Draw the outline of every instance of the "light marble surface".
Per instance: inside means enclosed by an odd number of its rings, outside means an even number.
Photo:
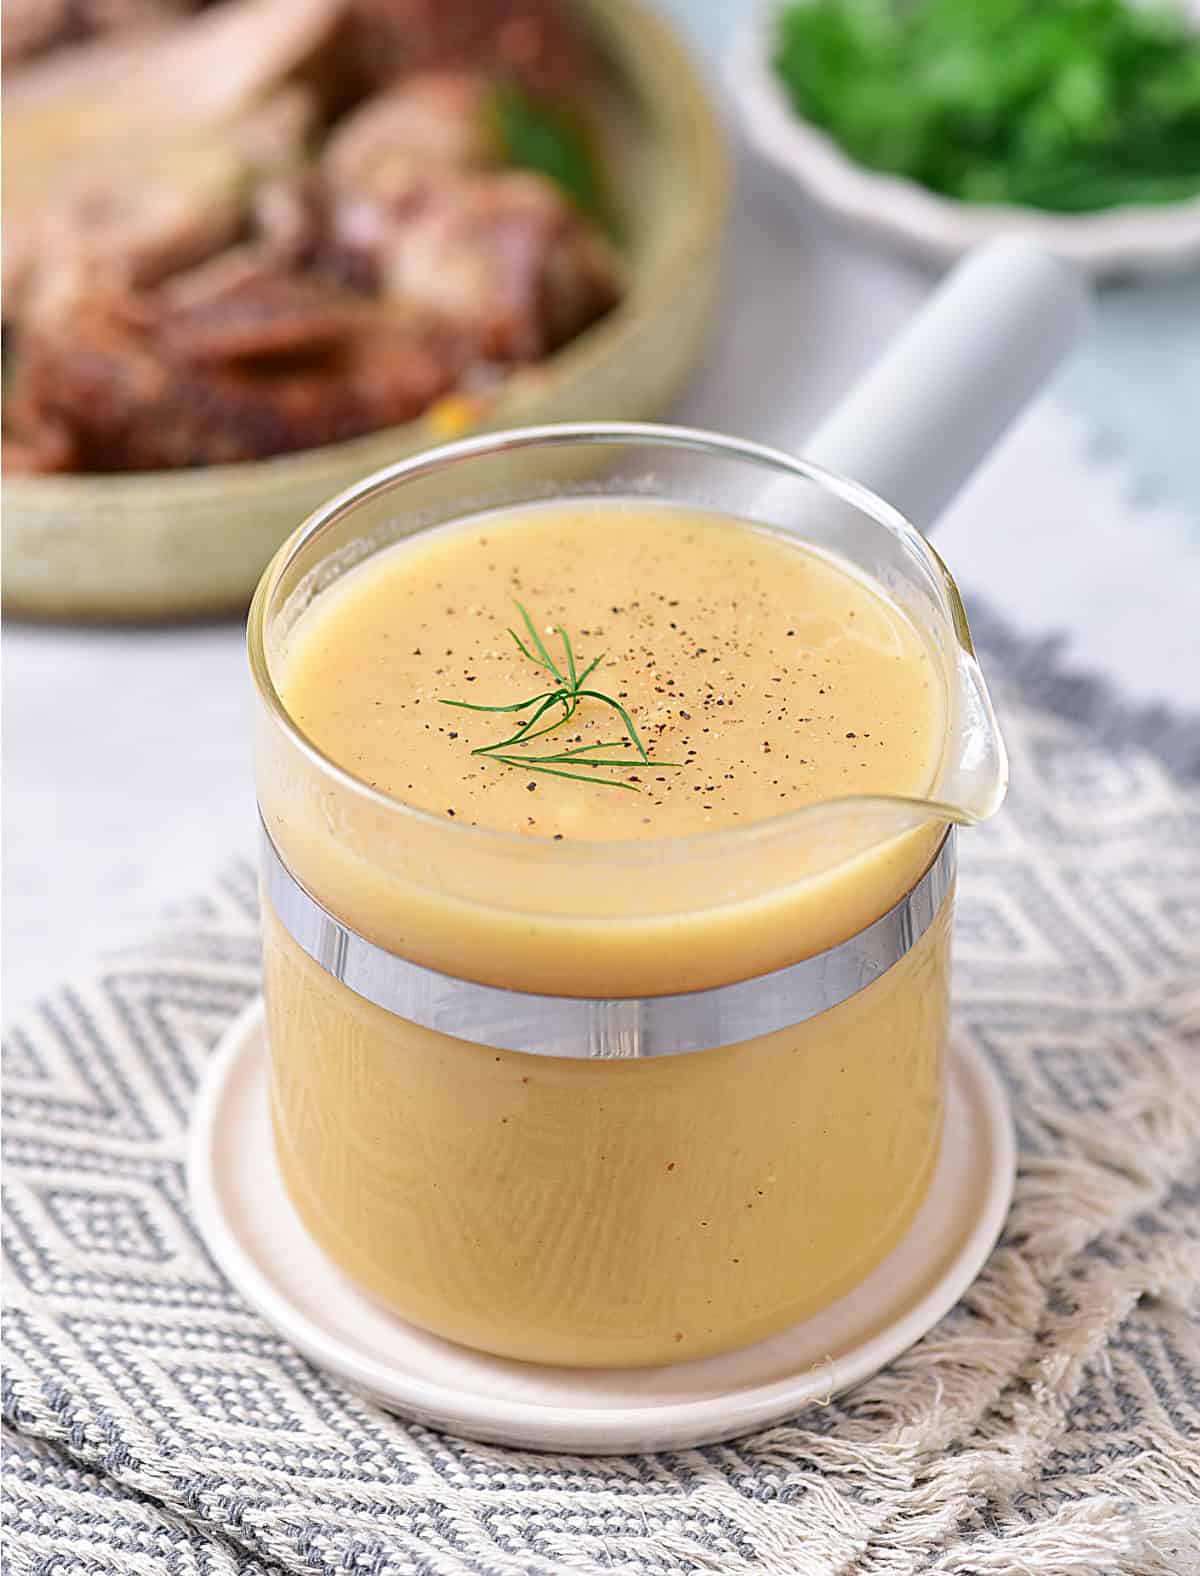
[[[108,948],[130,942],[236,853],[252,853],[255,823],[250,767],[250,708],[241,629],[231,625],[135,631],[8,627],[4,637],[4,1013],[10,1017],[69,970]],[[1119,681],[1131,697],[1200,706],[1200,522],[1168,507],[1132,508],[1127,469],[1089,458],[1086,436],[1065,400],[1050,393],[1022,422],[941,524],[936,540],[970,599],[977,590],[1027,631],[1067,630],[1070,659]],[[731,233],[726,310],[707,365],[674,417],[794,447],[931,288],[931,276],[860,246],[783,201],[771,176],[744,171]]]

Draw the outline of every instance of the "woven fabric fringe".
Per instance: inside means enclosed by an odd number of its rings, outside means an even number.
[[[1001,690],[1001,710],[1014,760],[1012,805],[994,824],[964,839],[957,952],[955,1034],[983,1048],[1008,1084],[1019,1130],[1020,1171],[1010,1223],[983,1274],[959,1306],[900,1361],[847,1395],[735,1444],[651,1457],[564,1459],[473,1445],[393,1419],[309,1367],[241,1303],[208,1257],[189,1216],[182,1163],[190,1102],[207,1055],[258,987],[253,882],[245,869],[222,881],[172,932],[47,1001],[7,1039],[6,1570],[17,1576],[537,1576],[764,1572],[772,1576],[1200,1576],[1200,801],[1146,752],[1111,750],[1091,732]]]

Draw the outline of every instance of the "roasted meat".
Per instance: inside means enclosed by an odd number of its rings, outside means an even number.
[[[228,254],[172,282],[160,292],[155,311],[155,340],[169,359],[196,365],[288,358],[318,358],[338,350],[359,334],[370,310],[359,297],[337,289],[311,275],[279,269],[267,253],[246,248],[239,254]]]
[[[144,146],[124,162],[92,161],[65,174],[51,200],[44,205],[38,225],[24,237],[35,249],[9,277],[14,288],[38,289],[38,275],[74,269],[140,285],[150,283],[217,252],[236,238],[244,218],[244,165],[228,145],[213,143],[164,145],[159,143]]]
[[[131,311],[129,296],[93,292],[62,300],[25,327],[17,404],[27,414],[25,433],[61,431],[70,434],[80,468],[97,471],[153,469],[248,460],[328,443],[412,419],[455,382],[465,358],[462,343],[437,320],[381,309],[314,281],[274,280],[263,274],[209,300],[174,303],[143,297]]]
[[[177,0],[197,14],[166,20],[176,0],[77,0],[44,16],[69,43],[12,71],[5,100],[5,314],[13,329],[6,465],[31,470],[133,470],[257,459],[409,421],[451,389],[468,405],[514,365],[535,361],[579,331],[619,297],[616,253],[583,213],[599,209],[562,173],[572,198],[542,174],[508,168],[508,160],[554,170],[555,111],[540,94],[576,95],[585,78],[583,51],[558,0]],[[48,42],[18,0],[12,23],[26,52]],[[501,103],[522,103],[524,141],[515,140]],[[113,36],[78,41],[111,25]]]
[[[73,7],[72,0],[7,0],[0,11],[0,54],[6,67],[36,54],[69,37],[71,32]]]
[[[323,237],[325,220],[322,194],[315,180],[307,170],[299,170],[265,180],[256,187],[251,201],[250,226],[255,245],[276,261],[291,266],[307,265],[313,261]]]
[[[45,271],[96,265],[135,283],[159,277],[228,245],[242,224],[254,177],[298,158],[316,109],[302,87],[279,84],[327,38],[339,17],[339,0],[229,0],[175,26],[59,51],[17,73],[6,87],[4,111],[4,311],[9,320],[20,316]]]
[[[72,433],[64,423],[54,420],[26,402],[10,400],[6,401],[3,446],[3,468],[6,473],[40,475],[72,472],[81,468],[79,452]]]
[[[509,362],[536,360],[558,346],[614,304],[620,294],[619,268],[614,251],[549,182],[535,175],[507,170],[486,175],[449,177],[427,184],[404,201],[392,204],[356,190],[330,192],[333,249],[349,277],[369,281],[385,296],[419,304],[460,325],[473,339],[483,360]]]
[[[195,9],[200,0],[5,0],[0,16],[0,48],[5,66],[10,66],[52,47],[89,38],[96,34],[139,28]]]
[[[86,154],[95,137],[118,127],[190,123],[215,124],[255,103],[302,68],[322,49],[346,14],[347,0],[221,0],[193,17],[57,50],[13,73],[5,82],[6,132],[25,128],[36,115],[60,157]]]
[[[511,75],[536,92],[567,100],[580,93],[588,78],[586,48],[566,6],[559,0],[349,0],[354,62],[369,87],[385,86],[402,77],[432,69],[464,68]]]
[[[488,78],[474,71],[423,73],[369,99],[334,128],[323,150],[321,169],[330,190],[394,205],[406,201],[418,187],[442,180],[446,172],[481,168],[498,161],[493,138],[489,135],[484,106]]]
[[[501,169],[496,127],[489,112],[490,79],[477,71],[422,73],[371,99],[334,130],[320,165],[330,220],[330,255],[341,276],[393,298],[417,302],[462,325],[475,338],[481,358],[491,361],[529,361],[548,353],[613,304],[619,294],[619,271],[614,251],[553,184],[534,174]]]
[[[144,26],[149,23],[173,19],[199,8],[204,0],[72,0],[72,14],[75,34],[84,38],[99,33],[111,33]]]
[[[10,194],[10,217],[3,226],[5,310],[10,319],[19,317],[52,277],[65,272],[136,286],[151,284],[219,252],[237,240],[254,214],[256,178],[266,176],[277,185],[296,174],[305,124],[296,95],[287,92],[285,104],[270,102],[215,134],[207,129],[163,129],[152,136],[132,136],[97,149],[93,157],[60,170],[52,186],[37,200]],[[281,231],[285,216],[267,208],[265,191],[258,209],[260,222]]]

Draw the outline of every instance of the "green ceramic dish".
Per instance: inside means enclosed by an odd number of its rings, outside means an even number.
[[[3,587],[6,613],[41,618],[151,620],[242,612],[268,559],[287,534],[318,504],[366,472],[468,430],[581,419],[642,419],[657,413],[680,387],[703,345],[711,316],[727,185],[722,135],[703,83],[671,31],[637,0],[575,0],[608,68],[601,114],[607,156],[622,214],[628,273],[628,293],[618,308],[546,361],[513,376],[485,412],[444,405],[415,422],[340,444],[264,461],[183,471],[8,479],[4,486]]]

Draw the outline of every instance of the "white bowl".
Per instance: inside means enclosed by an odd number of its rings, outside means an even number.
[[[1093,275],[1177,270],[1200,262],[1200,197],[1163,205],[1129,205],[1084,215],[1063,215],[1015,205],[966,203],[943,197],[905,178],[873,171],[849,159],[828,135],[798,116],[771,67],[771,25],[774,9],[738,33],[726,72],[742,127],[755,150],[794,179],[811,198],[841,220],[906,251],[940,263],[949,263],[974,246],[1002,234],[1018,233]]]

